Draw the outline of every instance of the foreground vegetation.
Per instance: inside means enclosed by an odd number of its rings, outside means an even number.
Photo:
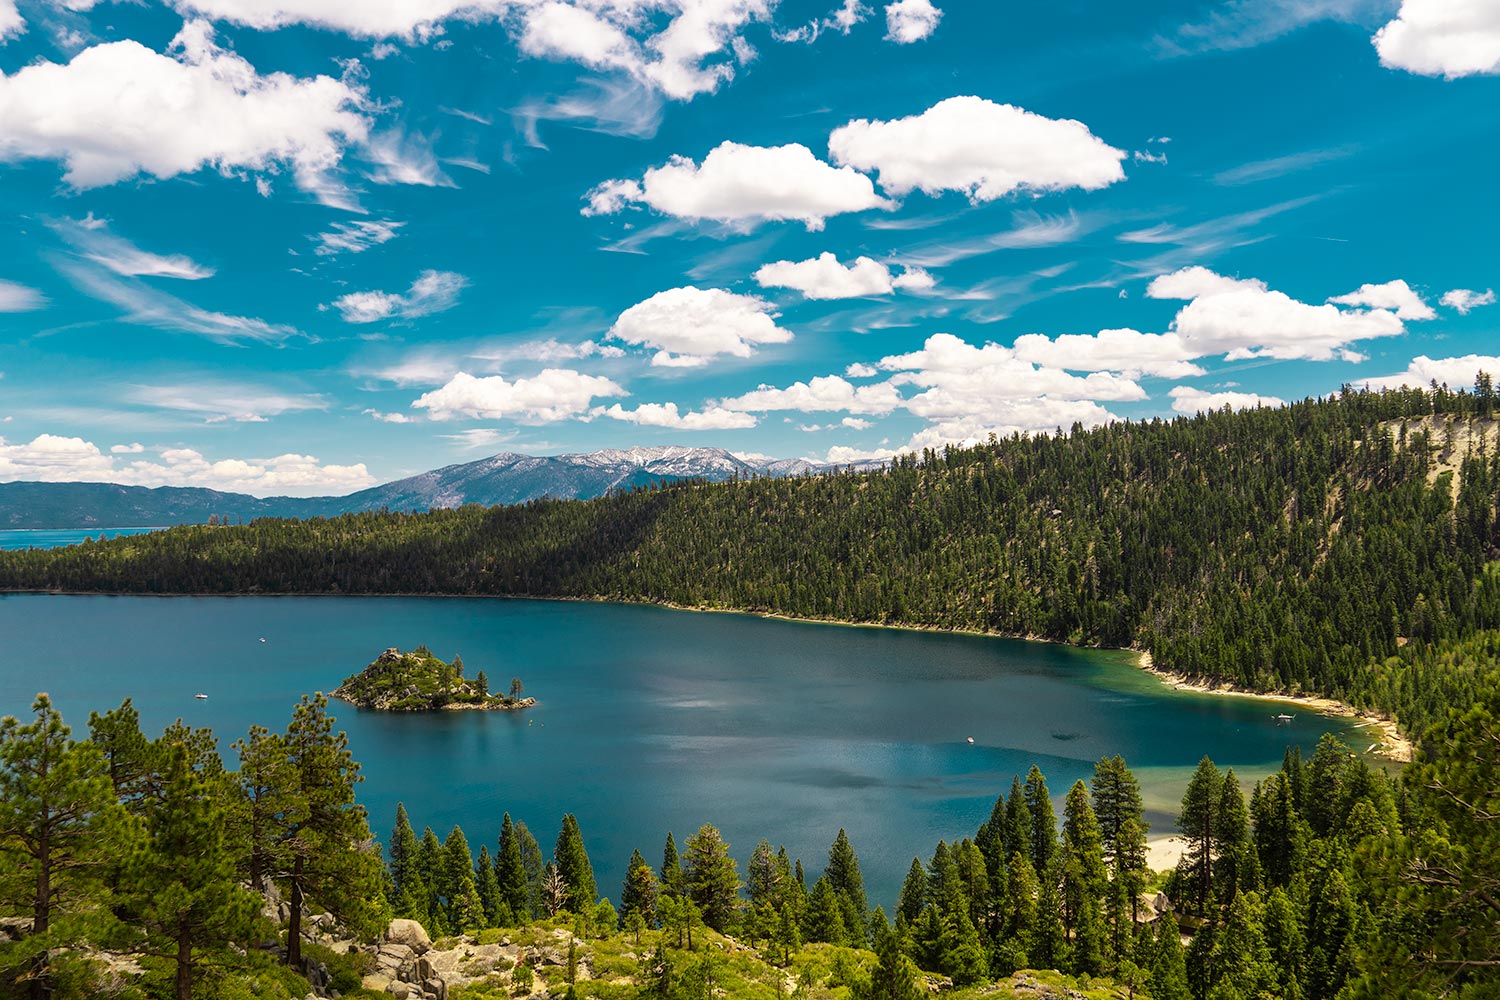
[[[400,808],[383,859],[354,793],[361,775],[320,696],[302,699],[283,734],[256,727],[234,744],[239,768],[226,770],[212,732],[176,725],[148,740],[130,703],[89,718],[89,738],[76,741],[43,694],[28,722],[5,718],[0,734],[0,996],[222,998],[437,994],[453,1000],[564,994],[626,1000],[711,1000],[713,995],[775,997],[790,993],[844,1000],[914,1000],[928,989],[952,990],[955,997],[1142,996],[1166,1000],[1500,997],[1500,870],[1500,677],[1487,676],[1483,701],[1435,726],[1398,782],[1328,736],[1307,762],[1294,752],[1246,798],[1236,776],[1202,760],[1187,789],[1177,825],[1189,848],[1179,867],[1163,876],[1147,869],[1140,791],[1123,759],[1107,758],[1063,796],[1060,821],[1042,772],[1016,777],[979,830],[916,859],[890,914],[867,899],[855,849],[840,830],[817,877],[766,839],[753,848],[743,869],[715,827],[705,825],[681,843],[667,833],[660,865],[633,854],[615,904],[601,897],[581,829],[566,815],[549,858],[525,825],[508,817],[475,857],[463,830],[418,835]]]
[[[304,521],[264,519],[230,528],[189,527],[60,549],[0,553],[0,588],[173,593],[427,593],[605,598],[770,612],[802,617],[968,629],[1148,650],[1161,668],[1263,690],[1319,693],[1394,715],[1414,733],[1477,696],[1471,673],[1436,667],[1456,657],[1451,645],[1500,626],[1495,505],[1500,478],[1491,390],[1465,393],[1438,388],[1354,393],[1277,408],[1115,425],[899,458],[886,470],[799,478],[682,484],[586,501],[540,501],[516,507],[468,508],[415,515],[373,513]]]

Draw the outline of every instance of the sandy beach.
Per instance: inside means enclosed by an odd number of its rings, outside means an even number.
[[[1411,760],[1414,746],[1400,731],[1394,720],[1380,716],[1367,715],[1342,702],[1327,698],[1278,693],[1268,693],[1243,690],[1227,682],[1215,685],[1193,680],[1156,667],[1149,652],[1142,651],[1139,655],[1140,667],[1176,689],[1223,696],[1248,697],[1287,702],[1327,716],[1359,719],[1359,728],[1372,727],[1378,734],[1377,744],[1370,752],[1391,760],[1404,763]]]

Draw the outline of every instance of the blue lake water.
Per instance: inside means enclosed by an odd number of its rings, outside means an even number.
[[[111,538],[145,533],[161,529],[154,527],[130,527],[126,528],[60,529],[12,529],[0,530],[0,550],[14,550],[30,548],[53,548],[76,544],[88,539]]]
[[[47,690],[77,733],[86,732],[87,715],[132,696],[150,734],[177,718],[216,730],[224,751],[254,723],[282,730],[301,693],[331,690],[389,646],[427,644],[444,659],[461,652],[469,676],[484,670],[497,690],[517,675],[540,705],[525,713],[458,712],[394,715],[332,705],[366,776],[359,793],[383,839],[402,800],[418,829],[430,824],[441,836],[460,823],[474,848],[495,842],[504,811],[526,821],[549,854],[564,811],[576,812],[604,893],[615,899],[632,848],[657,865],[667,830],[681,840],[707,821],[724,831],[743,867],[758,837],[786,846],[815,876],[838,829],[845,826],[860,856],[873,901],[889,908],[913,856],[928,857],[937,840],[971,836],[1014,776],[1037,762],[1058,797],[1102,755],[1123,754],[1142,780],[1155,832],[1168,831],[1189,774],[1204,753],[1237,770],[1245,786],[1277,767],[1289,740],[1310,751],[1323,731],[1337,732],[1358,750],[1370,745],[1348,722],[1298,710],[1291,726],[1275,726],[1276,702],[1178,692],[1134,668],[1131,655],[976,636],[834,626],[613,604],[485,599],[280,597],[182,598],[0,595],[0,714],[23,714],[38,690]]]

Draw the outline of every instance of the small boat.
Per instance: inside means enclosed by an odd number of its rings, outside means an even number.
[[[196,700],[207,700],[209,696],[204,693],[199,693],[194,696]]]
[[[1289,723],[1295,719],[1295,715],[1279,714],[1279,715],[1271,716],[1278,726],[1284,725]]]
[[[975,744],[975,739],[971,736],[967,738],[967,743],[971,744]]]
[[[268,640],[264,637],[259,637],[259,642],[264,643]]]

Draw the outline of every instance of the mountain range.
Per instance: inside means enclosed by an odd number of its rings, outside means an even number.
[[[204,522],[212,515],[246,521],[259,517],[306,518],[376,510],[415,512],[470,504],[509,505],[540,498],[589,499],[615,491],[692,478],[718,482],[738,477],[804,475],[830,471],[836,467],[800,459],[773,460],[739,456],[720,448],[658,446],[547,456],[504,453],[469,463],[447,466],[343,496],[313,497],[262,497],[191,487],[147,487],[85,482],[0,482],[0,529],[156,526]]]

